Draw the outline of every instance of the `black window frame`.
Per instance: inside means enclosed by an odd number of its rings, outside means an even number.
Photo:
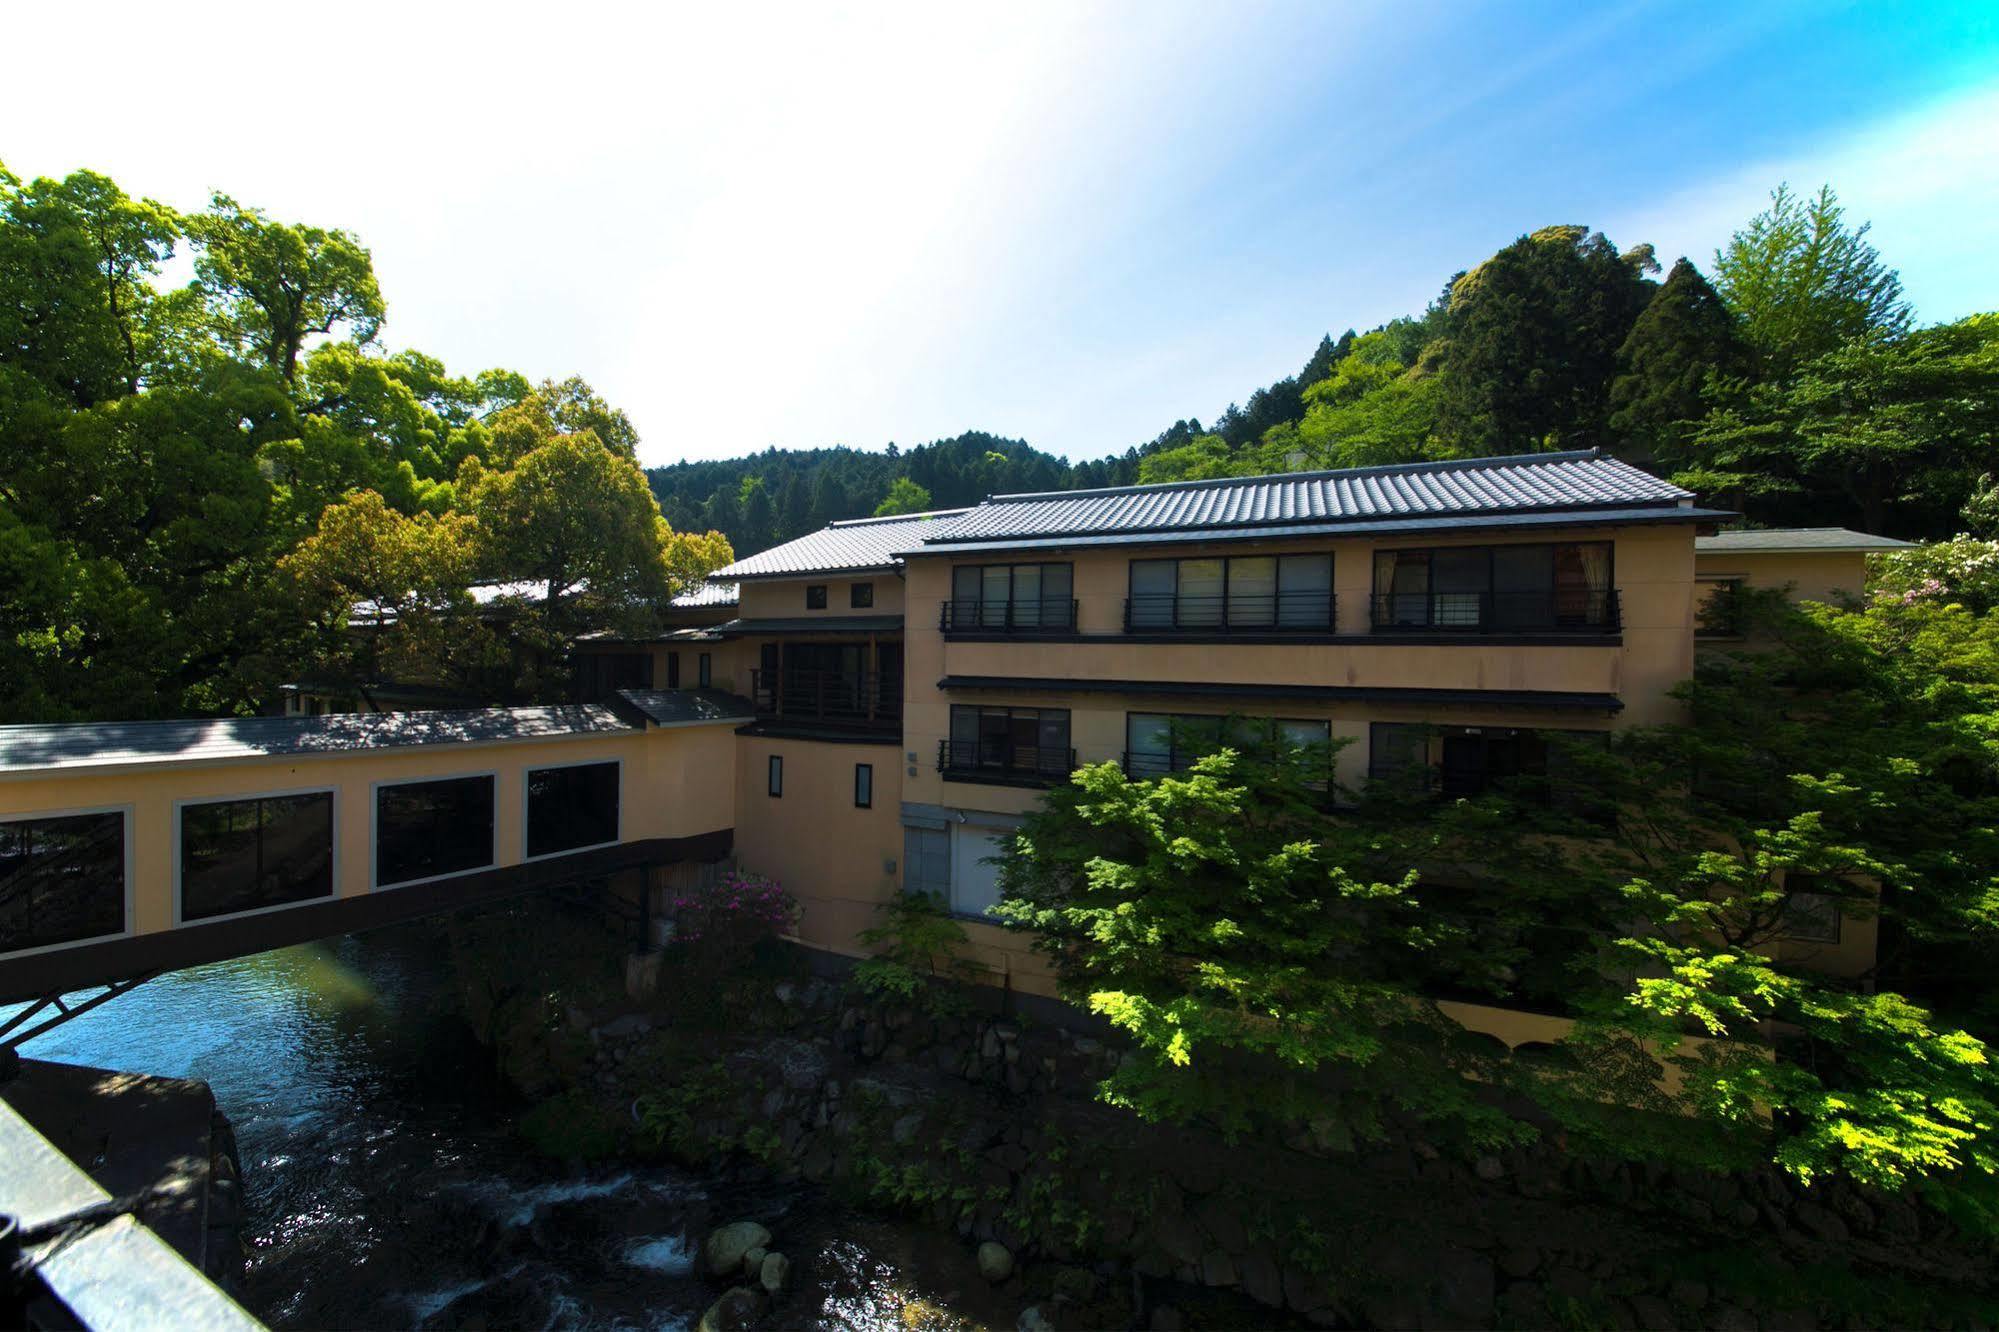
[[[1073,561],[996,561],[951,566],[949,596],[943,607],[939,626],[947,632],[1068,634],[1076,632],[1078,619]],[[1023,602],[1014,595],[1019,570],[1027,568],[1039,569],[1038,581],[1046,587],[1048,569],[1063,569],[1067,595],[1051,597],[1044,593]],[[1007,570],[1007,593],[995,602],[984,596],[988,571]],[[970,597],[959,596],[958,585],[960,572],[973,573],[980,588],[977,595]],[[1020,612],[1025,605],[1035,608],[1031,615]]]
[[[680,652],[670,650],[667,654],[667,679],[666,688],[671,689],[680,689]]]
[[[57,811],[0,819],[0,925],[15,908],[11,898],[18,894],[23,900],[21,914],[29,923],[19,936],[26,941],[8,946],[0,934],[0,957],[21,957],[101,940],[130,937],[133,925],[134,821],[130,805]],[[40,898],[35,882],[20,875],[61,876],[60,863],[36,869],[36,837],[79,837],[111,842],[96,851],[100,869],[116,868],[111,880],[97,887],[115,886],[108,900],[90,904],[99,911],[115,900],[117,924],[115,929],[98,930],[95,926],[109,923],[111,912],[105,912],[102,919],[86,917],[89,933],[69,933],[56,929],[34,929],[35,902]],[[51,877],[42,891],[65,905],[75,902],[74,884]],[[49,825],[95,825],[96,832],[82,826],[63,831]],[[71,846],[42,854],[60,857],[69,854]],[[8,862],[18,858],[28,863],[11,867]]]
[[[1369,626],[1374,632],[1467,633],[1616,633],[1622,628],[1617,593],[1616,541],[1606,540],[1547,541],[1431,546],[1376,546],[1370,564]],[[1560,583],[1554,580],[1545,588],[1502,589],[1498,586],[1496,554],[1534,550],[1558,551],[1565,548],[1602,548],[1607,554],[1603,587],[1584,589],[1585,605],[1580,616],[1564,616],[1557,607]],[[1483,587],[1440,592],[1435,588],[1438,556],[1464,557],[1483,556]],[[1380,592],[1382,560],[1422,556],[1425,573],[1422,591],[1396,591],[1391,574],[1388,593]],[[1500,614],[1502,597],[1533,598],[1547,602],[1550,611],[1544,619],[1520,619]],[[1470,619],[1439,622],[1438,598],[1450,596],[1479,597]]]
[[[805,609],[810,610],[823,610],[828,608],[828,584],[806,584],[805,589]]]
[[[871,809],[873,792],[873,763],[857,763],[855,767],[854,786],[854,804],[856,808]]]
[[[331,900],[338,893],[338,797],[336,789],[323,787],[249,795],[175,801],[173,833],[173,917],[176,925],[219,920],[285,909],[316,901]],[[311,877],[323,879],[324,888],[265,901],[258,905],[191,911],[189,907],[191,842],[190,815],[199,811],[218,812],[224,807],[252,806],[257,822],[254,879],[266,879],[266,833],[270,826],[266,820],[275,805],[299,802],[323,803],[325,829],[324,866]]]
[[[767,763],[767,793],[770,798],[783,798],[783,756],[779,754],[770,754]]]
[[[874,585],[872,581],[857,581],[849,584],[849,601],[850,609],[865,609],[874,607]]]
[[[697,683],[699,688],[711,688],[713,679],[713,654],[709,652],[698,653],[697,670]]]
[[[370,832],[370,884],[375,889],[399,887],[451,878],[496,868],[498,863],[498,773],[488,772],[460,773],[413,779],[376,782],[371,791]],[[389,793],[415,787],[471,784],[483,781],[487,787],[487,804],[490,820],[486,842],[487,858],[484,862],[428,874],[394,878],[383,878],[383,800]]]
[[[1539,782],[1539,795],[1531,801],[1600,824],[1613,821],[1616,813],[1609,806],[1593,804],[1584,793],[1572,790],[1566,799],[1558,798],[1560,746],[1555,737],[1608,744],[1610,731],[1560,727],[1524,727],[1493,725],[1450,725],[1428,722],[1372,722],[1369,727],[1368,780],[1404,780],[1405,765],[1384,762],[1382,738],[1390,731],[1422,731],[1424,738],[1421,779],[1410,784],[1423,791],[1443,799],[1475,799],[1490,792],[1497,782],[1526,778]],[[1452,740],[1467,741],[1477,738],[1481,757],[1476,784],[1468,788],[1448,770],[1448,743]],[[1493,764],[1494,740],[1514,743],[1512,769]],[[1520,762],[1531,754],[1533,764]]]
[[[997,780],[1003,783],[1051,784],[1066,780],[1076,767],[1073,743],[1073,710],[1065,708],[975,704],[951,704],[948,735],[940,742],[938,769],[948,780]],[[1012,735],[1019,724],[1033,725],[1037,742],[1030,746],[1016,744]],[[1059,721],[1060,731],[1055,744],[1041,744],[1045,726],[1053,726]],[[967,736],[962,721],[969,716],[973,720]],[[996,718],[1002,723],[998,728],[988,728],[988,722]],[[996,729],[999,737],[988,740],[988,729]],[[1022,763],[1023,754],[1031,756]]]
[[[1849,895],[1832,889],[1840,881],[1834,876],[1792,871],[1787,871],[1784,878],[1785,901],[1773,929],[1776,936],[1789,942],[1813,945],[1836,947],[1842,943],[1845,915],[1840,903]],[[1821,909],[1829,915],[1829,926],[1814,926],[1799,907]]]
[[[1337,631],[1337,555],[1332,549],[1221,555],[1148,556],[1128,560],[1124,632],[1199,635],[1284,634],[1330,634]],[[1237,617],[1231,602],[1232,565],[1265,560],[1273,562],[1268,620]],[[1322,609],[1316,595],[1303,603],[1312,613],[1287,624],[1285,617],[1284,562],[1323,559],[1327,565]],[[1214,618],[1191,618],[1183,612],[1183,602],[1193,600],[1181,592],[1181,566],[1189,562],[1214,562],[1221,566]],[[1140,566],[1172,565],[1174,590],[1170,593],[1141,593],[1136,589]],[[1140,600],[1168,600],[1171,612],[1163,624],[1148,614],[1141,614]]]
[[[523,805],[522,852],[524,861],[537,861],[618,844],[623,838],[623,764],[620,758],[608,758],[529,767],[523,772]],[[541,850],[536,850],[535,780],[542,774],[603,769],[612,770],[609,836],[590,841],[578,842]],[[601,812],[603,806],[601,793],[588,793],[586,800],[580,803],[593,806]]]

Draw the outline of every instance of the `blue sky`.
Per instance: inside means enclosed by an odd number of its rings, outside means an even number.
[[[1418,310],[1449,276],[1533,227],[1577,221],[1702,262],[1778,183],[1833,183],[1903,278],[1926,321],[1999,307],[1999,8],[1987,3],[1840,5],[1149,4],[770,8],[489,5],[474,20],[405,4],[215,6],[164,27],[149,6],[76,16],[46,5],[9,21],[21,52],[91,51],[88,72],[68,58],[19,60],[0,83],[0,159],[21,175],[93,167],[181,208],[219,187],[281,216],[348,228],[372,248],[390,305],[385,342],[428,350],[462,371],[504,364],[538,376],[582,373],[637,420],[647,463],[834,442],[874,448],[986,428],[1078,459],[1119,452],[1186,415],[1204,418],[1301,364],[1320,335]]]

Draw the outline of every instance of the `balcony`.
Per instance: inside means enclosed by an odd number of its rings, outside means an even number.
[[[900,733],[902,703],[901,677],[877,672],[851,673],[799,668],[774,671],[753,668],[750,673],[753,703],[758,721],[784,722],[846,730]]]
[[[1615,634],[1621,630],[1621,614],[1617,590],[1553,588],[1544,590],[1399,593],[1375,593],[1370,598],[1370,625],[1376,632],[1402,630],[1448,634],[1522,633]]]
[[[1330,590],[1312,589],[1261,593],[1184,594],[1175,592],[1133,595],[1124,602],[1124,627],[1127,633],[1185,633],[1189,635],[1331,633],[1336,627],[1336,598]]]
[[[1013,744],[1005,741],[962,741],[942,740],[939,745],[937,769],[945,779],[1011,785],[1050,786],[1065,781],[1077,766],[1075,750]]]
[[[945,633],[1053,634],[1074,633],[1077,623],[1077,602],[1070,599],[976,599],[955,598],[941,603],[940,629]]]

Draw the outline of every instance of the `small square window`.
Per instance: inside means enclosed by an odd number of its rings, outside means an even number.
[[[1840,943],[1842,916],[1837,897],[1827,893],[1807,890],[1802,885],[1817,882],[1806,875],[1794,875],[1791,881],[1795,885],[1784,905],[1778,927],[1779,934],[1796,941],[1829,944]]]
[[[872,582],[858,582],[850,585],[850,608],[871,608],[874,604],[874,590]]]
[[[805,590],[806,598],[806,608],[810,610],[826,609],[828,605],[828,585],[818,584],[816,585],[807,585]]]
[[[862,763],[855,766],[854,804],[858,808],[866,809],[872,807],[873,764]]]
[[[772,797],[781,797],[783,793],[783,758],[778,755],[771,755],[768,760],[768,794]]]

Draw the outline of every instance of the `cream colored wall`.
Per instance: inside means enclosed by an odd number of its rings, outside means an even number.
[[[730,828],[734,817],[733,784],[713,780],[734,758],[734,734],[724,725],[560,739],[379,749],[318,756],[290,756],[101,773],[77,769],[0,782],[0,819],[94,808],[131,807],[133,930],[141,934],[172,927],[175,802],[327,789],[335,791],[336,896],[355,897],[371,890],[373,785],[379,782],[496,773],[497,866],[520,864],[525,853],[525,774],[528,769],[619,758],[623,763],[622,840],[691,836]]]
[[[735,855],[742,868],[777,879],[801,904],[799,939],[812,946],[848,956],[863,952],[854,936],[879,921],[878,908],[900,889],[903,848],[901,816],[904,756],[896,744],[835,743],[771,737],[735,736]],[[855,764],[874,765],[873,807],[857,809],[853,800]],[[783,756],[783,795],[768,795],[768,758]]]
[[[899,614],[904,610],[904,587],[902,578],[894,573],[853,578],[811,577],[745,582],[741,584],[739,613],[742,618],[772,618],[861,616]],[[850,588],[857,582],[873,583],[875,604],[867,608],[850,607]],[[828,588],[827,608],[820,610],[807,609],[805,587],[824,583]]]
[[[1794,599],[1836,603],[1843,597],[1860,597],[1864,590],[1866,575],[1865,553],[1826,551],[1822,552],[1773,552],[1761,553],[1723,552],[1699,554],[1696,559],[1696,575],[1703,579],[1740,579],[1749,587],[1774,590],[1790,589]]]

